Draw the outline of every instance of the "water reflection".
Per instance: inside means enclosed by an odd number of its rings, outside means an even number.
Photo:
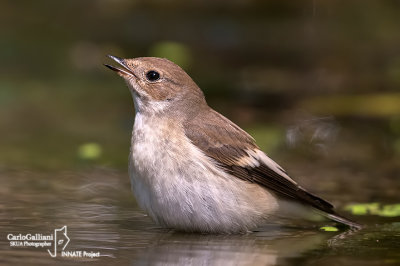
[[[281,230],[276,228],[267,234],[261,233],[255,233],[250,235],[242,236],[189,235],[173,233],[157,239],[154,244],[147,248],[145,253],[140,254],[138,258],[141,261],[147,261],[151,264],[159,262],[171,265],[274,265],[281,264],[285,259],[299,256],[306,251],[318,248],[325,243],[327,235],[305,232],[298,233]]]

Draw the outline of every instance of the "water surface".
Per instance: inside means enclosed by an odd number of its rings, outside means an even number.
[[[180,233],[158,227],[145,213],[138,208],[130,191],[130,186],[127,174],[108,169],[102,168],[76,172],[40,173],[36,172],[4,170],[0,172],[1,185],[0,190],[0,223],[1,239],[0,264],[5,265],[18,264],[23,261],[27,265],[75,264],[79,262],[89,261],[93,264],[108,265],[126,264],[135,265],[324,265],[398,265],[400,261],[400,224],[394,218],[363,217],[366,228],[357,232],[348,231],[324,232],[315,227],[305,228],[289,228],[270,225],[257,232],[241,235],[208,235]],[[46,248],[22,247],[10,247],[10,243],[7,239],[8,234],[50,234],[65,225],[67,226],[67,234],[70,240],[64,251],[83,251],[101,253],[99,258],[75,258],[61,257],[61,246],[55,259],[51,257]]]

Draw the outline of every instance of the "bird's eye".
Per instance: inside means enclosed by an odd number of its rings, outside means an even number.
[[[160,75],[159,72],[152,70],[148,71],[146,74],[146,78],[150,81],[158,81],[156,80],[160,79]]]

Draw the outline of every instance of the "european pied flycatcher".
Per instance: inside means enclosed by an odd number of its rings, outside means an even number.
[[[238,126],[208,106],[202,91],[184,70],[169,60],[151,57],[124,59],[113,56],[108,56],[122,67],[107,66],[124,78],[133,96],[136,114],[132,135],[129,162],[129,172],[133,191],[140,206],[160,225],[182,231],[209,233],[242,233],[256,228],[264,224],[295,216],[300,212],[308,212],[313,209],[332,220],[358,229],[360,225],[336,214],[330,203],[308,192],[289,177],[285,170],[266,155],[256,144],[254,139]]]

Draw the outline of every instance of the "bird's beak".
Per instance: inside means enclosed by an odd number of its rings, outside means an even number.
[[[113,66],[108,64],[103,64],[107,67],[112,70],[116,72],[121,76],[123,77],[129,75],[127,76],[132,76],[136,77],[136,76],[128,66],[125,62],[125,60],[116,56],[108,55],[108,57],[112,59],[117,62],[117,63],[123,67],[123,69],[119,68]]]

